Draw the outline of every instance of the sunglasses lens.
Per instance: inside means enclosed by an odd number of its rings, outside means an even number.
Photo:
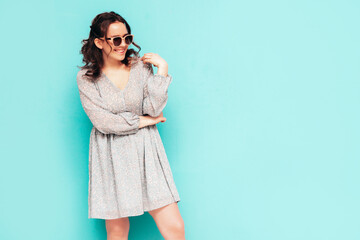
[[[131,44],[133,40],[133,36],[131,35],[129,35],[125,37],[125,43],[129,45]]]
[[[121,43],[122,39],[119,37],[115,37],[113,40],[113,42],[115,46],[119,46]]]

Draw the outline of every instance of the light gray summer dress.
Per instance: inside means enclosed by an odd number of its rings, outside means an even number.
[[[139,128],[139,115],[147,114],[154,117],[160,115],[166,105],[168,88],[173,76],[169,75],[167,77],[153,73],[153,66],[149,63],[143,63],[138,57],[134,57],[127,85],[123,90],[115,86],[103,72],[95,84],[84,75],[87,70],[80,70],[77,75],[77,82],[82,106],[93,125],[90,135],[89,156],[88,218],[109,219],[141,215],[146,211],[150,211],[180,200],[163,144],[156,125]]]

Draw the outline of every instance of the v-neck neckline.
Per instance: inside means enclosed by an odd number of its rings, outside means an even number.
[[[107,76],[102,70],[102,74],[103,74],[105,78],[115,90],[119,92],[123,92],[127,89],[130,82],[132,78],[132,74],[133,66],[131,65],[129,73],[128,80],[124,88],[122,89],[121,89],[114,84]]]

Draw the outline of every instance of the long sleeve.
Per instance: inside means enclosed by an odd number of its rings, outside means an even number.
[[[126,112],[116,113],[111,112],[111,108],[105,103],[97,91],[94,83],[82,76],[83,71],[79,71],[77,75],[77,83],[79,91],[81,103],[84,110],[87,115],[95,128],[101,132],[105,134],[127,135],[136,133],[139,129],[140,120],[139,116],[134,113],[130,112]]]
[[[144,80],[145,78],[144,89],[143,110],[143,114],[147,114],[153,117],[158,117],[165,107],[168,99],[168,88],[172,80],[172,76],[168,74],[166,77],[162,75],[156,74],[153,73],[153,67],[149,62],[144,64],[145,73]]]

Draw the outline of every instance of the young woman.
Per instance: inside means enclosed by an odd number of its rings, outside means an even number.
[[[114,12],[105,12],[96,16],[92,22],[89,38],[82,41],[83,45],[81,51],[84,63],[77,75],[77,83],[82,106],[93,125],[90,135],[89,154],[89,181],[88,212],[89,218],[105,219],[108,240],[127,239],[129,228],[129,216],[137,216],[148,212],[153,217],[160,232],[165,239],[185,239],[184,223],[179,211],[177,204],[180,200],[167,157],[156,124],[167,121],[162,112],[167,102],[168,87],[172,80],[172,76],[168,74],[168,63],[156,53],[146,53],[142,57],[133,49],[128,49],[131,43],[141,51],[140,47],[133,41],[134,37],[128,24],[120,15]],[[152,64],[159,69],[154,75]]]

